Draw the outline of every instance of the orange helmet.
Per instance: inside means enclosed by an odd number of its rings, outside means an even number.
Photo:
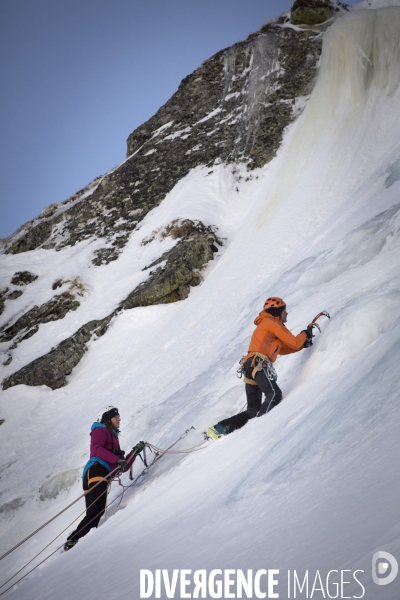
[[[266,310],[272,308],[282,308],[286,307],[286,303],[280,298],[276,297],[270,297],[265,301],[264,306],[264,310]]]

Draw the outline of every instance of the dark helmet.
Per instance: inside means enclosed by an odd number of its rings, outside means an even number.
[[[114,417],[118,415],[119,415],[119,411],[116,407],[112,406],[105,406],[99,413],[97,419],[97,421],[101,423],[105,423],[109,421]]]

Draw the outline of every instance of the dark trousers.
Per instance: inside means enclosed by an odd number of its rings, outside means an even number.
[[[109,472],[103,465],[96,463],[87,470],[83,482],[83,489],[87,492],[85,496],[86,508],[86,515],[73,533],[68,536],[68,540],[76,541],[87,534],[92,527],[97,527],[101,517],[104,514],[107,500],[107,488],[108,486],[106,481],[94,482],[89,485],[88,480],[94,477],[106,477]]]
[[[269,379],[265,370],[261,370],[256,372],[255,381],[257,385],[245,384],[247,400],[247,410],[222,421],[219,423],[225,430],[227,434],[244,426],[250,419],[264,415],[282,401],[282,392],[275,380]],[[244,373],[246,378],[252,379],[252,366],[251,368],[252,356],[244,364]],[[262,394],[265,393],[265,399],[262,403]]]

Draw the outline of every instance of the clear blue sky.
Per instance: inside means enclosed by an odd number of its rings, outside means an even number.
[[[36,216],[50,203],[62,201],[95,178],[125,160],[127,135],[156,112],[176,90],[181,80],[216,52],[241,40],[268,21],[289,10],[293,0],[0,0],[0,72],[2,91],[0,99],[1,138],[0,175],[0,238],[8,236],[24,223]]]

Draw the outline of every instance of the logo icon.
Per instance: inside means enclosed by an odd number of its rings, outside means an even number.
[[[393,555],[384,551],[377,551],[372,558],[372,577],[375,584],[380,585],[386,585],[392,582],[396,577],[398,573],[398,565],[397,561]]]

